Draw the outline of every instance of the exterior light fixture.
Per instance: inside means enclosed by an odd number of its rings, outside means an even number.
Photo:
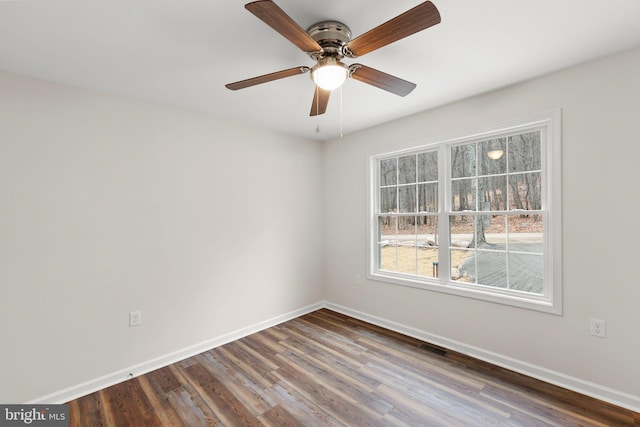
[[[498,160],[502,158],[504,154],[504,151],[501,149],[497,149],[489,151],[488,150],[487,155],[488,157],[493,160]]]

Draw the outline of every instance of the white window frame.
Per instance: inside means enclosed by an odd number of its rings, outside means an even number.
[[[379,149],[367,154],[367,279],[418,288],[560,315],[562,311],[562,275],[561,172],[561,114],[560,109],[513,123],[466,135],[447,139],[413,143],[391,149]],[[470,285],[451,280],[449,256],[450,239],[449,232],[449,216],[460,212],[451,212],[450,148],[455,145],[482,141],[529,130],[541,131],[542,191],[544,279],[543,292],[538,294],[481,285]],[[439,277],[433,278],[378,269],[378,216],[384,214],[379,212],[379,160],[395,156],[401,156],[422,152],[428,150],[438,150],[438,197],[439,201],[438,222]],[[479,212],[464,212],[464,214],[481,215],[487,213]]]

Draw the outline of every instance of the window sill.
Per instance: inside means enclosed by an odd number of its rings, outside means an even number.
[[[466,284],[438,279],[419,277],[412,278],[411,276],[402,274],[395,274],[391,272],[378,271],[366,274],[369,280],[415,288],[433,292],[437,292],[484,301],[558,315],[562,315],[562,307],[558,304],[554,304],[552,297],[524,292],[506,290],[480,285]]]

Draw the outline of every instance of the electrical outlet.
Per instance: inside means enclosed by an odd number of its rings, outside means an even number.
[[[604,338],[606,335],[606,324],[605,320],[591,319],[590,327],[591,335]]]
[[[137,326],[141,324],[141,311],[133,311],[129,313],[129,326],[132,327]]]
[[[356,274],[355,277],[355,283],[356,285],[360,285],[361,283],[361,276],[360,274]]]

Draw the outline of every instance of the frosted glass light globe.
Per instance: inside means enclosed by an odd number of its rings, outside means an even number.
[[[327,59],[325,62],[321,63],[312,69],[311,74],[312,80],[321,88],[325,90],[333,90],[341,86],[346,80],[348,76],[348,70],[344,64],[339,61]]]

